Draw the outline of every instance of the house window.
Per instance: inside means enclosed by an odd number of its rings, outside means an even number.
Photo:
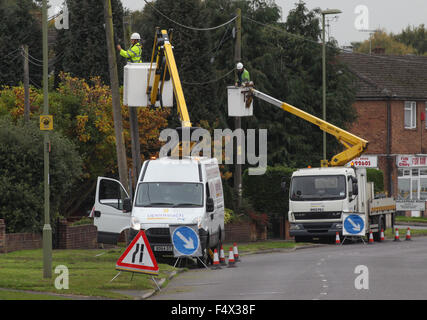
[[[427,168],[415,169],[398,169],[398,196],[399,200],[427,200]]]
[[[416,102],[414,101],[405,101],[404,110],[404,125],[405,129],[412,129],[416,128]]]

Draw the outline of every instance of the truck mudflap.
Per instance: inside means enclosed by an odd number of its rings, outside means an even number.
[[[289,232],[290,236],[297,237],[328,237],[335,236],[337,231],[342,235],[342,222],[320,222],[318,223],[291,223]]]

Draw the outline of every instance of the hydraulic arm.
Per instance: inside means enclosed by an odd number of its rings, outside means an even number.
[[[361,155],[366,149],[368,145],[368,141],[365,140],[346,131],[310,114],[291,105],[285,102],[280,101],[270,96],[252,88],[248,88],[246,94],[250,96],[252,95],[269,103],[316,125],[323,131],[332,135],[345,147],[344,151],[332,157],[330,161],[326,160],[322,160],[321,166],[340,166],[344,165],[353,159]]]

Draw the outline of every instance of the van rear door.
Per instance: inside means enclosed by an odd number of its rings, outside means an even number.
[[[116,244],[119,236],[122,231],[130,228],[130,222],[131,212],[123,212],[123,203],[124,199],[129,197],[129,195],[118,180],[104,177],[98,177],[95,199],[94,212],[94,225],[96,225],[98,229],[98,242],[112,244]]]

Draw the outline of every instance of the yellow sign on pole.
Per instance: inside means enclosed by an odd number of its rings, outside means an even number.
[[[41,115],[40,118],[40,130],[53,130],[53,116],[51,115]]]

